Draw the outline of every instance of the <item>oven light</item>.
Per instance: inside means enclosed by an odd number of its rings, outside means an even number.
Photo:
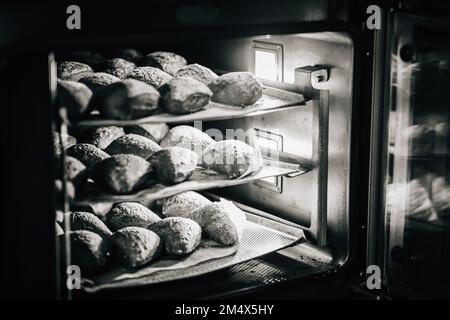
[[[275,53],[266,51],[259,50],[255,50],[255,76],[259,78],[275,81],[279,80],[278,79],[278,73],[277,58]]]
[[[279,44],[259,41],[252,41],[252,48],[253,70],[256,77],[262,79],[273,81],[283,81],[283,74],[282,70],[283,58],[283,46]]]

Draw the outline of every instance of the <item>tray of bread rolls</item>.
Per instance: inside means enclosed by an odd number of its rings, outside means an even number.
[[[239,230],[238,240],[232,244],[225,244],[209,239],[207,235],[203,236],[197,248],[189,255],[178,257],[163,255],[160,259],[139,268],[128,268],[118,263],[111,263],[103,272],[85,277],[83,282],[83,289],[88,292],[96,292],[107,289],[142,286],[183,279],[198,276],[223,269],[244,262],[305,242],[304,235],[292,235],[254,222],[243,216]],[[232,203],[225,200],[219,200],[220,206],[230,207],[229,212],[237,209]],[[228,228],[219,224],[215,233]],[[206,226],[202,229],[204,233],[213,232]]]
[[[62,57],[58,63],[57,72],[57,104],[67,110],[65,118],[69,123],[85,127],[114,126],[133,125],[147,123],[185,123],[201,120],[216,120],[250,116],[273,111],[280,108],[292,107],[306,104],[304,98],[301,94],[263,85],[252,73],[245,71],[231,72],[218,75],[209,68],[196,63],[188,63],[185,58],[176,53],[159,51],[143,55],[134,50],[133,56],[122,53],[131,49],[112,54],[110,59],[105,58],[98,53],[89,51],[74,52]]]
[[[291,234],[274,229],[272,225],[258,222],[256,218],[242,210],[232,202],[221,198],[216,201],[212,201],[197,192],[189,191],[167,198],[151,208],[138,202],[120,202],[111,207],[105,216],[100,217],[90,212],[75,211],[64,213],[56,224],[59,240],[71,241],[71,264],[81,268],[83,290],[90,292],[113,288],[147,285],[176,280],[201,275],[235,265],[304,242],[305,238],[302,231]],[[70,226],[70,231],[61,227],[66,220]]]
[[[277,161],[275,155],[263,155],[257,146],[239,140],[231,139],[216,141],[200,130],[192,126],[181,125],[170,128],[165,124],[145,124],[125,128],[114,126],[102,127],[77,133],[73,136],[69,134],[59,135],[55,133],[56,166],[62,168],[67,182],[71,184],[76,192],[73,202],[83,206],[96,201],[138,201],[149,202],[191,190],[202,190],[239,185],[270,177],[281,176],[298,176],[308,171],[297,164]]]

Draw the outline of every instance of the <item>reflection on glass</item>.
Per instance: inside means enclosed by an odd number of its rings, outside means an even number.
[[[399,39],[399,51],[392,57],[391,90],[391,105],[389,125],[389,146],[388,165],[389,175],[386,180],[386,221],[387,243],[385,259],[391,286],[414,297],[449,297],[450,277],[450,259],[448,253],[450,249],[450,172],[449,168],[450,150],[448,130],[450,102],[450,48],[444,48],[438,43],[437,49],[433,51],[433,44],[430,39],[414,42],[416,35],[413,33]],[[402,48],[407,48],[411,55],[402,55]]]

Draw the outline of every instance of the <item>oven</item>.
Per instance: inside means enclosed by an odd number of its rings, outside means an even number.
[[[367,1],[269,1],[225,2],[181,1],[119,7],[80,3],[81,29],[67,29],[72,11],[64,4],[37,6],[13,6],[5,8],[1,55],[2,145],[6,146],[2,159],[2,202],[7,205],[2,214],[2,273],[2,293],[7,297],[74,299],[169,299],[266,298],[281,299],[363,297],[448,298],[448,214],[450,205],[448,179],[448,53],[448,7],[439,3],[405,2],[377,3],[371,12]],[[186,114],[156,113],[125,119],[111,119],[93,110],[74,120],[67,105],[61,104],[58,68],[81,50],[90,50],[107,59],[116,58],[120,49],[132,48],[144,54],[161,51],[178,53],[188,63],[207,67],[220,77],[232,72],[250,72],[262,87],[262,97],[254,104],[241,109],[209,103],[205,110]],[[211,178],[195,172],[181,183],[168,185],[151,179],[131,191],[116,193],[98,187],[90,175],[82,184],[72,183],[65,166],[66,157],[76,157],[66,151],[55,161],[56,148],[69,149],[60,137],[70,135],[83,144],[95,129],[113,126],[123,130],[146,124],[166,124],[167,130],[186,125],[208,134],[216,140],[243,140],[261,153],[263,167],[233,179]],[[247,221],[239,243],[231,247],[200,246],[192,254],[131,268],[119,267],[110,248],[112,240],[104,239],[106,267],[91,274],[74,268],[71,232],[81,228],[73,224],[73,212],[85,212],[106,223],[111,210],[121,202],[137,202],[161,217],[165,199],[193,190],[212,202],[227,201],[245,215]],[[373,14],[382,27],[373,29],[367,21]],[[105,67],[84,61],[96,72],[103,72]],[[60,140],[55,147],[55,134]]]

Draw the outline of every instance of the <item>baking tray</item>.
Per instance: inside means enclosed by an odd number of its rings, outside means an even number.
[[[178,115],[165,113],[161,113],[133,120],[122,120],[102,119],[98,113],[90,116],[90,118],[76,123],[77,126],[85,127],[116,126],[120,126],[133,125],[145,123],[186,123],[203,120],[217,120],[239,118],[249,116],[253,116],[283,108],[304,105],[305,101],[303,95],[275,88],[264,86],[262,97],[254,104],[243,108],[211,102],[207,106],[205,110],[199,111],[194,113],[183,115]]]
[[[232,247],[200,247],[186,258],[177,260],[163,259],[148,266],[140,268],[136,270],[130,270],[117,265],[111,266],[109,270],[99,275],[82,279],[82,288],[87,292],[92,293],[107,289],[133,287],[160,283],[182,279],[201,275],[239,264],[291,246],[297,245],[306,241],[304,234],[295,236],[249,221],[247,221],[240,244]]]
[[[201,168],[197,168],[188,180],[175,185],[164,185],[154,180],[149,180],[142,189],[131,194],[119,195],[109,193],[104,191],[94,183],[89,183],[80,192],[73,204],[77,206],[89,205],[93,202],[97,202],[108,201],[112,202],[137,201],[144,203],[148,203],[154,200],[162,199],[186,191],[197,191],[239,185],[270,177],[283,176],[297,176],[307,172],[298,165],[265,159],[263,166],[260,170],[249,175],[236,179],[229,179],[224,175],[208,170]]]

